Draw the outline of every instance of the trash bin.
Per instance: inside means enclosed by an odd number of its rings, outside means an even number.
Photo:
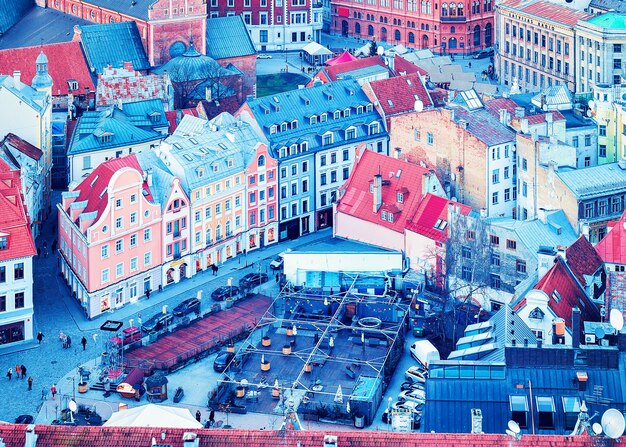
[[[364,416],[360,415],[355,415],[354,420],[354,425],[355,427],[360,429],[365,427],[365,420]]]

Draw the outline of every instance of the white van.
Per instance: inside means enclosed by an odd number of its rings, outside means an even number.
[[[278,254],[276,258],[270,262],[270,268],[273,270],[279,270],[283,268],[284,260],[283,255],[284,257],[285,252],[281,252],[283,253]]]

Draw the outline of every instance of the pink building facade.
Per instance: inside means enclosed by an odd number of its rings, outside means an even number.
[[[278,215],[277,211],[278,203],[278,187],[277,160],[270,156],[267,149],[267,145],[260,143],[256,145],[256,155],[248,166],[247,195],[248,250],[253,250],[278,242]]]
[[[163,260],[163,275],[162,282],[164,286],[174,283],[191,276],[191,252],[190,239],[191,231],[189,222],[190,212],[190,202],[181,185],[179,178],[173,177],[171,185],[171,189],[163,208],[162,238],[163,242],[162,252]],[[197,263],[196,270],[202,270],[202,263]]]
[[[58,236],[61,259],[61,271],[74,296],[82,306],[87,317],[91,318],[137,301],[145,293],[161,286],[162,244],[161,226],[162,222],[161,207],[154,201],[148,182],[147,174],[142,171],[135,154],[126,157],[113,159],[100,165],[74,189],[63,194],[62,201],[58,206]]]

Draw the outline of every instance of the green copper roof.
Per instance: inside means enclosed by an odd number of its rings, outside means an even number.
[[[619,29],[626,29],[626,14],[610,13],[607,13],[594,17],[587,22],[600,27],[606,28]]]

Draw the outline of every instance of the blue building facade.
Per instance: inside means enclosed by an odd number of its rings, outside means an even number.
[[[247,102],[238,113],[241,119],[252,122],[269,142],[269,154],[278,161],[279,189],[279,240],[291,239],[332,225],[332,205],[336,198],[336,192],[348,177],[353,167],[357,146],[389,155],[389,137],[384,127],[382,118],[356,81],[351,79],[286,92],[268,97],[258,98]]]

